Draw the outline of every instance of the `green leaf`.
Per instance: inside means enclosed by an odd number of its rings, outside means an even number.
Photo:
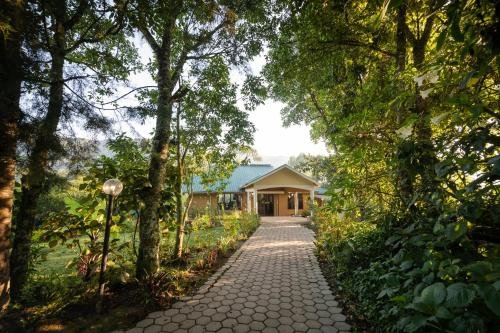
[[[413,266],[413,260],[405,260],[407,261],[403,261],[400,265],[400,268],[403,270],[407,270]]]
[[[467,233],[467,226],[465,221],[461,221],[461,222],[452,223],[447,225],[446,230],[446,236],[449,240],[453,242],[455,241]]]
[[[465,269],[471,276],[473,280],[484,281],[485,276],[491,272],[492,272],[493,268],[492,263],[488,261],[479,261],[474,263],[473,263],[465,267]]]
[[[435,315],[437,318],[446,319],[451,319],[453,318],[453,314],[445,307],[444,306],[440,306],[437,310]]]
[[[67,196],[64,200],[65,206],[66,206],[69,213],[73,215],[78,215],[77,210],[78,209],[82,207],[82,206],[79,202],[72,198],[68,197]]]
[[[495,289],[493,285],[486,284],[478,286],[478,291],[480,295],[489,309],[498,316],[500,316],[500,291]]]
[[[434,234],[438,234],[442,232],[444,230],[444,226],[440,223],[438,222],[434,225],[433,230],[433,232]]]
[[[435,164],[434,167],[434,171],[439,178],[442,178],[449,174],[455,167],[449,162],[447,161],[443,161],[445,162],[440,162]]]
[[[414,332],[425,326],[427,322],[428,317],[421,315],[415,315],[417,316],[412,316],[409,322],[406,326],[406,330],[409,332]]]
[[[424,313],[429,315],[433,315],[435,311],[435,307],[433,305],[424,303],[422,302],[420,297],[418,297],[413,301],[414,302],[409,304],[404,308],[415,310],[419,312]]]
[[[441,304],[445,299],[446,297],[446,289],[444,284],[440,282],[431,285],[423,289],[421,295],[421,301],[426,304],[437,305]]]
[[[56,246],[58,242],[57,239],[51,239],[48,244],[49,247],[52,248]]]
[[[438,50],[441,49],[441,48],[446,40],[447,34],[448,31],[446,29],[442,31],[436,39],[436,47]]]
[[[485,302],[489,309],[493,312],[498,316],[500,316],[500,293],[499,291],[495,291],[491,293],[490,293],[484,298]]]
[[[476,294],[475,289],[469,286],[464,283],[458,282],[460,283],[455,283],[447,287],[446,306],[451,307],[464,307],[470,304],[474,299]]]
[[[398,295],[391,298],[391,301],[401,304],[406,304],[408,300],[407,296],[403,294],[404,295]]]
[[[392,244],[401,239],[401,236],[397,235],[394,235],[390,237],[386,240],[385,245],[389,245]]]

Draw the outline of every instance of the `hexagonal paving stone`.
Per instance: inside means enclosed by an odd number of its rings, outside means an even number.
[[[153,324],[154,323],[154,319],[150,318],[149,319],[145,319],[141,321],[136,324],[136,327],[140,328],[144,328],[149,326]]]
[[[265,320],[264,323],[267,327],[278,327],[280,324],[280,322],[276,319],[269,318]]]
[[[222,321],[222,326],[230,328],[235,326],[239,323],[233,318],[229,318]]]
[[[226,313],[226,314],[228,318],[237,318],[241,316],[242,315],[240,311],[236,310],[233,310]]]
[[[180,328],[184,329],[188,329],[192,327],[196,324],[195,320],[189,319],[184,321],[183,321],[180,326]]]
[[[222,313],[219,312],[215,313],[215,314],[211,316],[212,321],[216,322],[220,322],[226,319],[227,319],[227,317],[225,313]]]
[[[211,316],[215,314],[216,313],[217,313],[216,309],[209,308],[209,309],[204,310],[203,313],[204,316]]]
[[[204,331],[204,327],[200,325],[195,325],[197,326],[193,326],[191,329],[190,328],[188,332],[191,333],[203,333]]]
[[[314,320],[308,320],[304,323],[310,328],[320,328],[322,325],[318,321]]]
[[[265,325],[261,322],[257,321],[250,323],[250,327],[252,330],[261,331],[265,328]]]
[[[209,323],[210,321],[211,323],[211,318],[206,316],[203,316],[201,317],[196,320],[196,324],[204,326],[205,325]]]
[[[309,329],[307,325],[305,325],[305,323],[294,322],[292,325],[295,331],[301,332],[305,332]]]
[[[179,327],[179,323],[168,323],[162,327],[162,330],[168,332],[175,332]]]
[[[172,317],[172,322],[176,322],[178,323],[182,322],[187,319],[187,316],[184,314],[183,314],[180,313],[176,315]]]
[[[338,322],[344,321],[346,320],[346,316],[342,314],[338,313],[334,313],[336,314],[333,314],[330,318],[335,321],[340,321]]]
[[[157,333],[161,332],[162,328],[162,326],[160,325],[151,325],[144,329],[144,333]]]
[[[262,306],[258,306],[255,308],[255,312],[260,313],[264,313],[268,312],[268,309],[266,307]]]
[[[265,320],[266,319],[267,319],[266,315],[261,313],[256,313],[252,315],[252,317],[255,321],[259,321],[261,322]]]
[[[233,328],[233,331],[236,333],[246,333],[250,331],[250,326],[248,325],[243,324],[239,324]]]
[[[334,325],[337,329],[345,331],[349,331],[351,328],[351,326],[344,322],[336,322]]]
[[[219,322],[211,321],[213,322],[208,323],[205,328],[207,330],[205,331],[214,332],[218,330],[222,327],[222,324]]]

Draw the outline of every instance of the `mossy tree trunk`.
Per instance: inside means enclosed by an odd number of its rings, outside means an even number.
[[[23,62],[21,52],[21,45],[23,36],[26,1],[8,1],[0,0],[0,19],[9,29],[0,29],[0,310],[4,310],[8,306],[10,299],[9,293],[10,285],[9,253],[10,249],[10,236],[14,195],[16,167],[16,153],[18,130],[18,124],[21,114],[19,106],[23,76]]]
[[[22,191],[18,214],[15,219],[15,234],[11,256],[11,295],[13,299],[17,300],[27,279],[32,235],[34,230],[38,199],[43,189],[46,177],[48,162],[48,155],[55,145],[55,135],[61,116],[63,105],[65,48],[64,6],[59,6],[56,18],[54,39],[55,43],[51,51],[51,60],[49,102],[47,112],[39,127],[31,153],[29,157],[27,172],[22,179]]]

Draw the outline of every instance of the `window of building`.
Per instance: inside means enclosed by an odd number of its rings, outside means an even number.
[[[288,193],[288,209],[292,210],[295,209],[294,203],[295,197],[295,193]],[[298,193],[298,209],[300,210],[304,209],[304,200],[303,193]]]
[[[238,198],[236,194],[232,193],[223,193],[218,196],[218,201],[221,208],[224,208],[224,210],[228,210],[235,209],[238,205]]]
[[[294,209],[294,199],[295,193],[288,193],[288,209]]]

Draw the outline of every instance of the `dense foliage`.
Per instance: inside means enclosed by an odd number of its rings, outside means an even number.
[[[334,151],[326,170],[331,200],[316,216],[319,252],[333,273],[332,277],[359,317],[364,318],[376,331],[493,331],[500,326],[500,301],[499,176],[499,68],[498,41],[499,7],[488,1],[346,1],[309,1],[285,5],[277,33],[271,38],[269,60],[264,72],[273,96],[288,104],[283,113],[286,123],[310,123],[314,136],[325,140]]]

